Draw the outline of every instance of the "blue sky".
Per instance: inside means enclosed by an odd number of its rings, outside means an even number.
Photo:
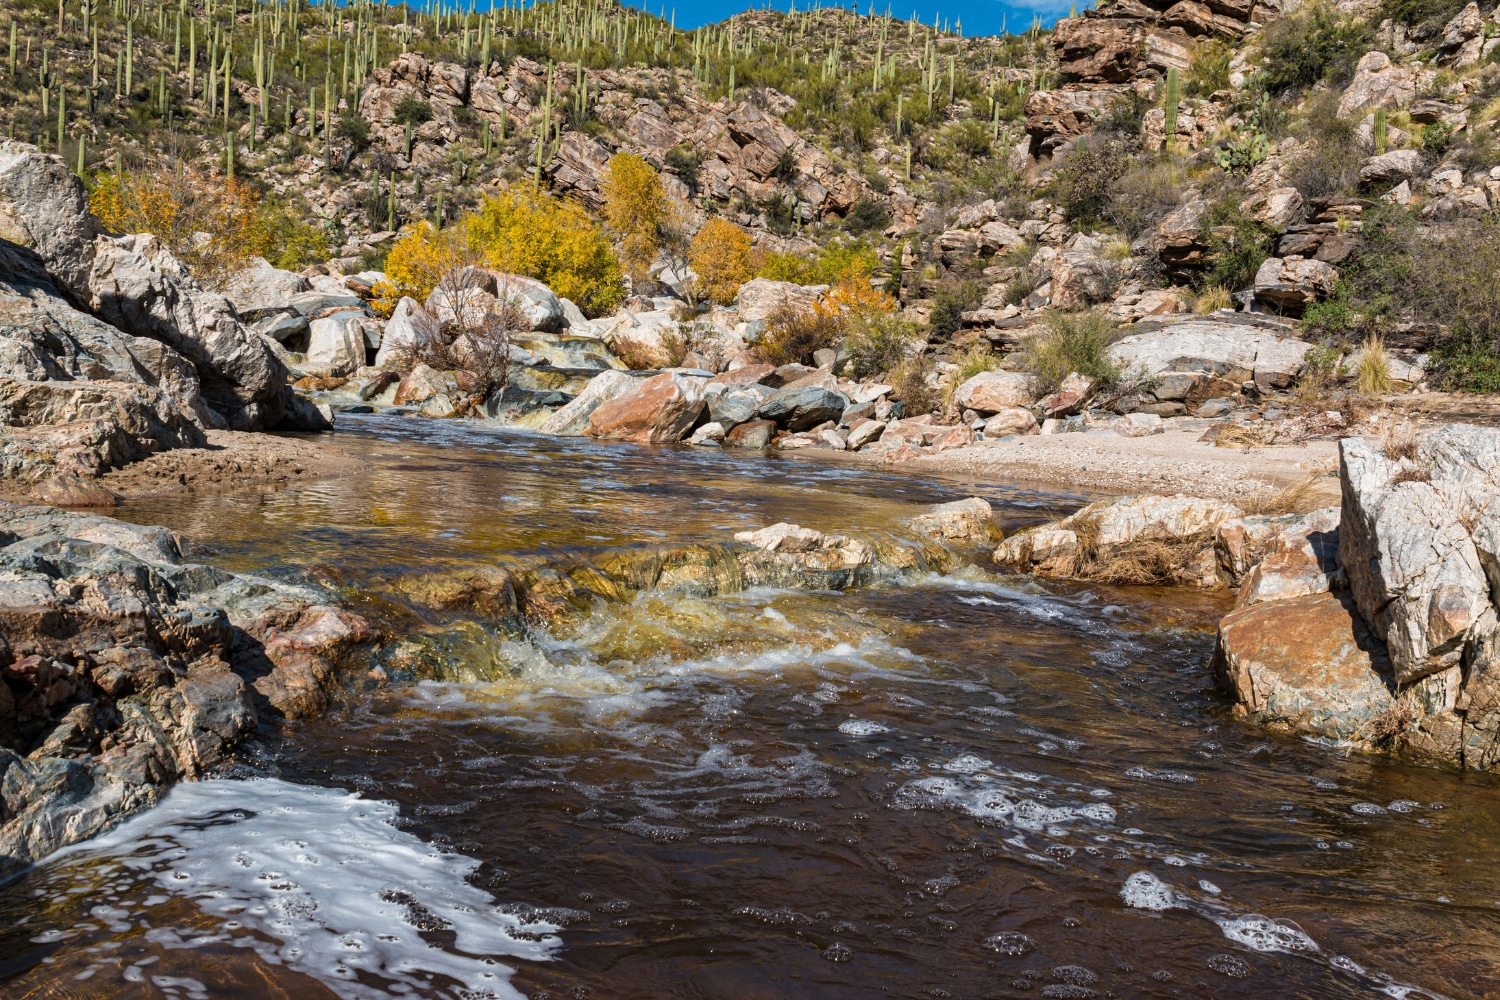
[[[961,20],[965,34],[997,34],[1005,27],[1012,33],[1029,27],[1034,16],[1041,16],[1044,25],[1049,25],[1059,17],[1066,16],[1074,0],[1025,0],[1002,3],[997,0],[877,0],[876,12],[884,12],[888,2],[893,16],[908,18],[915,12],[920,20],[931,25],[935,14],[949,22]],[[675,0],[649,0],[645,3],[628,0],[634,6],[646,8],[655,14],[665,8],[669,16],[675,5],[677,27],[688,29],[724,19],[752,5],[746,0]],[[788,0],[774,0],[775,9],[788,10]],[[867,12],[870,0],[859,0],[859,13]],[[810,0],[796,0],[799,11],[809,6]],[[764,6],[763,0],[754,6]]]

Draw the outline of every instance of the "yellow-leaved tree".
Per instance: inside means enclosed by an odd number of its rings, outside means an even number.
[[[688,258],[690,266],[697,277],[697,291],[710,301],[723,306],[732,304],[742,284],[754,275],[755,266],[750,235],[738,226],[720,217],[709,219],[693,238]]]
[[[624,296],[620,262],[603,232],[593,224],[581,207],[526,186],[486,199],[478,211],[461,222],[470,245],[494,269],[532,277],[548,285],[558,295],[571,300],[589,315],[600,315],[613,309]]]
[[[262,200],[250,186],[238,180],[212,176],[186,164],[165,165],[158,163],[130,173],[109,172],[98,175],[90,192],[90,209],[111,231],[154,234],[205,287],[216,288],[247,265],[252,257],[261,256],[277,267],[298,269],[327,258],[329,249],[327,235],[319,228],[298,218],[284,204]]]
[[[669,220],[670,206],[657,171],[642,158],[633,154],[618,153],[609,160],[602,186],[605,202],[605,220],[621,244],[621,259],[627,274],[636,282],[649,280],[651,267],[661,247],[662,230]]]
[[[405,228],[390,251],[385,264],[386,281],[377,285],[375,309],[387,316],[404,295],[424,302],[448,269],[477,260],[494,270],[536,278],[592,316],[611,311],[624,296],[619,262],[607,238],[579,207],[528,187],[487,198],[478,210],[462,217],[455,225],[439,233],[425,220]]]

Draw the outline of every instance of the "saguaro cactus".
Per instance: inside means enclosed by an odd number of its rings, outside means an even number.
[[[1168,69],[1164,91],[1164,109],[1165,117],[1163,129],[1166,148],[1169,152],[1173,151],[1175,142],[1177,123],[1177,112],[1180,95],[1178,71],[1174,66]]]
[[[1374,119],[1374,147],[1376,155],[1383,155],[1387,150],[1388,133],[1387,114],[1384,108],[1375,110]]]

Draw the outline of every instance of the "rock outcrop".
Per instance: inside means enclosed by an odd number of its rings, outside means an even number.
[[[0,786],[0,874],[9,873],[62,847],[93,835],[132,811],[152,805],[175,779],[197,777],[221,764],[264,714],[305,715],[325,707],[336,686],[335,672],[375,638],[374,630],[358,616],[319,604],[321,593],[263,578],[239,576],[186,560],[184,540],[164,529],[134,526],[106,518],[0,503]]]

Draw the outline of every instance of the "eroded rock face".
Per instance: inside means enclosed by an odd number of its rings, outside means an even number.
[[[1284,388],[1293,382],[1311,345],[1253,325],[1207,320],[1188,320],[1156,331],[1128,336],[1113,344],[1107,352],[1110,361],[1125,371],[1154,377],[1174,373],[1189,373],[1201,379],[1188,396],[1199,399],[1236,393],[1243,382],[1251,380],[1269,388]]]
[[[137,526],[99,517],[0,503],[0,702],[0,781],[6,791],[0,813],[0,873],[8,873],[64,846],[93,835],[130,812],[150,805],[178,778],[194,778],[221,764],[236,745],[255,729],[259,715],[255,690],[292,684],[301,664],[290,655],[317,656],[337,668],[376,636],[364,619],[330,608],[309,608],[319,594],[265,579],[242,577],[184,559],[182,539],[164,529]],[[264,645],[253,634],[258,622],[286,622],[298,640]],[[332,669],[319,680],[320,704],[326,704],[334,683]],[[326,617],[338,616],[341,629],[329,628]],[[273,715],[282,706],[262,703]]]

